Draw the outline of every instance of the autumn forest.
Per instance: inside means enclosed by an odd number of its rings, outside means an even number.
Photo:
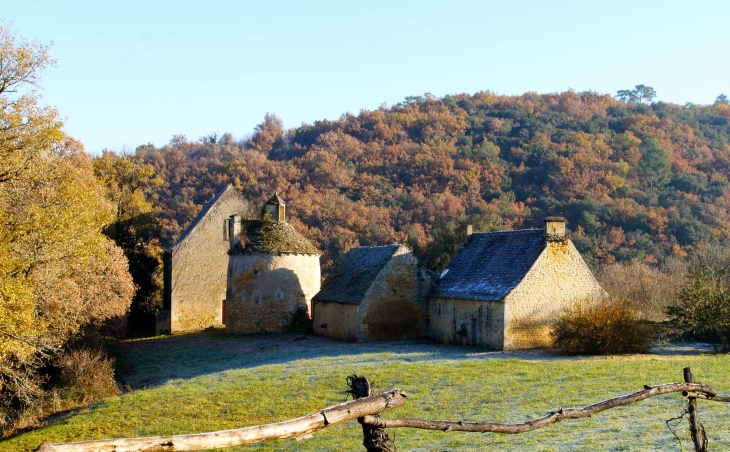
[[[566,216],[573,240],[591,266],[632,260],[661,265],[668,256],[683,257],[714,244],[725,244],[730,236],[728,209],[730,201],[730,107],[724,95],[710,106],[625,101],[593,92],[529,93],[519,96],[501,96],[488,91],[435,98],[409,97],[400,104],[287,129],[274,114],[268,114],[250,138],[234,142],[230,134],[212,135],[192,141],[177,135],[165,147],[139,146],[133,155],[119,156],[109,152],[96,159],[95,166],[110,159],[130,159],[161,180],[144,192],[160,225],[160,243],[170,245],[212,196],[231,182],[249,199],[261,203],[276,189],[288,202],[290,221],[324,251],[324,267],[355,246],[407,243],[435,270],[443,269],[463,237],[466,223],[481,231],[541,227],[545,215]]]
[[[510,96],[484,91],[472,94],[408,96],[401,103],[286,129],[280,118],[269,112],[250,135],[236,140],[230,132],[194,138],[176,135],[162,148],[148,143],[123,152],[105,150],[95,157],[85,152],[82,143],[65,134],[59,111],[42,105],[36,92],[42,71],[55,63],[48,46],[20,37],[0,22],[0,372],[0,438],[29,427],[48,414],[82,405],[119,392],[106,351],[116,338],[152,335],[155,315],[162,306],[163,255],[212,197],[232,183],[256,210],[276,191],[287,201],[287,220],[322,251],[323,274],[345,252],[360,245],[408,244],[432,271],[442,272],[463,242],[467,224],[478,232],[541,227],[546,216],[563,216],[568,220],[569,236],[612,296],[640,301],[643,319],[663,322],[667,305],[688,273],[684,262],[726,250],[730,244],[730,101],[720,94],[712,105],[679,105],[655,101],[657,94],[646,84],[617,92],[616,96],[587,91]],[[625,284],[640,280],[655,283],[652,295],[640,284]],[[624,292],[635,287],[643,291],[637,296]]]

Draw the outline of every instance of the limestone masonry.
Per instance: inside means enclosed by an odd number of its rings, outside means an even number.
[[[230,239],[228,254],[226,331],[235,334],[270,333],[285,332],[310,323],[312,297],[320,290],[321,278],[319,257],[321,253],[309,241],[296,232],[292,226],[285,222],[285,202],[276,193],[265,205],[262,219],[243,221],[235,215],[229,219]]]
[[[551,346],[550,334],[552,323],[568,307],[578,301],[588,298],[605,298],[606,294],[595,279],[572,242],[565,237],[565,220],[559,217],[548,217],[545,230],[528,230],[473,234],[455,256],[432,290],[429,309],[431,336],[443,342],[471,345],[500,350]]]
[[[335,263],[321,288],[320,251],[286,222],[286,203],[276,192],[258,213],[253,211],[233,186],[229,185],[207,204],[181,237],[165,254],[165,305],[157,320],[157,334],[195,330],[224,325],[227,333],[236,334],[272,333],[313,328],[315,334],[355,341],[432,337],[443,342],[476,346],[500,350],[551,346],[551,325],[565,309],[581,299],[606,297],[576,248],[565,235],[565,220],[560,217],[547,217],[544,229],[475,233],[468,227],[466,240],[445,271],[438,277],[416,258],[407,246],[397,245],[353,248]]]
[[[208,202],[184,233],[164,255],[164,307],[157,319],[156,334],[178,332],[203,329],[208,327],[222,325],[223,307],[226,294],[226,274],[228,266],[228,252],[229,244],[223,222],[233,213],[241,214],[247,210],[248,204],[233,186],[229,185]]]

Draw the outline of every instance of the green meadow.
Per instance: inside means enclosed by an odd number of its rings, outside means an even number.
[[[47,427],[26,433],[0,443],[1,451],[34,450],[42,441],[65,442],[94,439],[194,433],[243,427],[292,419],[347,400],[345,377],[353,373],[367,376],[379,392],[398,386],[409,394],[407,406],[386,412],[383,416],[476,421],[523,422],[562,407],[577,407],[641,389],[645,385],[682,381],[682,367],[691,366],[698,381],[715,386],[724,395],[730,394],[730,355],[667,347],[653,354],[616,357],[563,357],[548,351],[498,352],[419,341],[354,344],[310,336],[228,336],[217,330],[197,334],[181,335],[129,342],[117,363],[119,380],[126,393],[52,419]],[[692,450],[686,418],[674,428],[678,440],[664,422],[681,414],[686,400],[679,394],[671,394],[607,411],[588,419],[566,421],[535,431],[518,435],[451,433],[406,429],[388,430],[399,451],[496,450],[558,451],[563,450]],[[227,450],[364,451],[360,427],[353,421],[327,428],[308,439],[297,441],[286,439]],[[730,405],[700,400],[700,410],[712,450],[730,450]]]

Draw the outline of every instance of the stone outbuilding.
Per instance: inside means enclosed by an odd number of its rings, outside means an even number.
[[[604,297],[605,293],[571,241],[565,235],[565,218],[550,217],[545,220],[546,228],[500,232],[467,234],[466,242],[454,257],[430,293],[430,335],[443,342],[470,345],[500,350],[546,347],[551,345],[551,325],[565,308],[582,299]]]
[[[260,220],[243,220],[235,214],[228,221],[230,241],[227,256],[228,260],[226,318],[226,332],[236,334],[273,333],[288,331],[308,325],[311,317],[311,299],[320,289],[321,275],[319,258],[321,254],[317,248],[285,221],[286,203],[276,193],[264,206]]]
[[[165,251],[163,258],[164,270],[163,308],[157,318],[156,327],[156,334],[179,332],[202,329],[223,324],[226,293],[226,274],[228,266],[228,254],[229,242],[227,234],[226,222],[231,215],[245,216],[249,206],[242,196],[232,185],[228,185],[204,206],[201,211],[175,243]]]
[[[314,297],[313,328],[316,334],[353,341],[359,341],[424,337],[428,335],[428,293],[436,277],[405,245],[388,245],[384,246],[354,248],[337,261],[326,278],[321,291]]]

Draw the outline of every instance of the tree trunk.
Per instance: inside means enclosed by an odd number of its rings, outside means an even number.
[[[296,419],[282,422],[236,429],[198,434],[135,438],[125,438],[87,441],[59,444],[43,443],[35,452],[128,452],[151,451],[195,451],[251,444],[276,439],[293,437],[298,438],[309,437],[315,432],[330,425],[379,413],[389,409],[404,406],[407,395],[398,388],[381,394],[336,405]]]

